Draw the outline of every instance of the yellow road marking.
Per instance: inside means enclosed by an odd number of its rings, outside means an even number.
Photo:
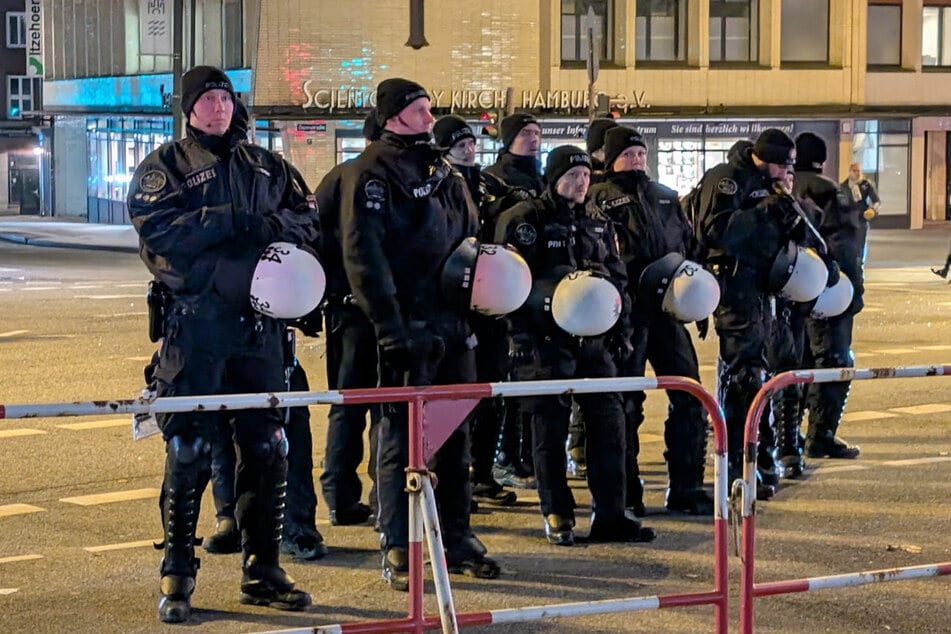
[[[27,555],[13,556],[4,558],[0,558],[0,564],[13,563],[24,561],[29,561],[41,559],[44,557],[38,554],[31,554]]]
[[[116,427],[124,427],[130,425],[127,418],[122,419],[108,419],[92,421],[81,423],[76,423],[57,425],[55,426],[59,428],[71,430],[81,430],[105,428]]]
[[[0,438],[5,438],[26,436],[46,434],[46,431],[35,429],[27,428],[25,429],[18,429],[0,430]]]
[[[61,502],[84,506],[88,506],[126,501],[159,497],[160,493],[160,489],[156,488],[144,488],[132,490],[73,497],[60,499]]]
[[[103,552],[126,549],[137,548],[148,546],[150,547],[154,545],[153,540],[142,540],[133,542],[121,543],[90,547],[83,548],[83,550],[93,553]]]
[[[28,504],[17,503],[15,504],[4,505],[0,506],[0,517],[5,517],[46,511],[46,509]]]

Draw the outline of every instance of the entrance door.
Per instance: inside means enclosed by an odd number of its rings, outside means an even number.
[[[41,208],[40,201],[40,182],[38,169],[32,168],[11,168],[9,173],[10,185],[10,203],[19,203],[21,215],[27,214],[31,215],[40,213]]]

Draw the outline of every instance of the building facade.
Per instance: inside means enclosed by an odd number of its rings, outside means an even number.
[[[0,58],[0,75],[3,79],[0,89],[0,103],[4,104],[0,119],[0,213],[41,214],[49,209],[41,194],[46,191],[43,171],[49,167],[44,162],[41,147],[46,129],[41,115],[43,67],[38,64],[37,50],[41,50],[42,41],[37,38],[42,32],[42,22],[38,20],[37,3],[29,0],[0,0],[0,14],[4,21],[4,36]]]
[[[582,144],[593,103],[618,111],[622,123],[641,129],[650,144],[650,169],[658,180],[684,193],[740,138],[753,138],[765,127],[781,127],[793,135],[810,129],[826,139],[830,152],[825,173],[840,181],[854,161],[877,186],[883,201],[878,227],[921,227],[925,221],[949,218],[947,159],[951,121],[951,82],[943,81],[951,70],[951,0],[497,0],[429,2],[422,16],[423,1],[361,0],[339,3],[292,0],[193,0],[183,3],[182,54],[185,68],[201,63],[225,66],[255,117],[255,141],[287,155],[314,187],[329,168],[363,148],[360,130],[378,83],[387,77],[407,76],[428,87],[436,114],[455,112],[467,117],[478,134],[481,162],[493,162],[498,143],[483,132],[508,111],[530,111],[542,121],[546,150],[563,143]],[[174,1],[154,0],[42,1],[47,42],[44,90],[44,112],[53,118],[54,209],[56,214],[84,216],[94,222],[127,222],[124,201],[129,176],[143,156],[170,137]]]

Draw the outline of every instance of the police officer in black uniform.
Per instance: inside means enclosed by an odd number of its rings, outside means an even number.
[[[463,307],[450,306],[440,293],[440,266],[460,241],[478,232],[478,215],[464,182],[430,143],[433,120],[428,94],[418,83],[398,78],[383,81],[377,88],[377,119],[384,130],[379,140],[371,144],[345,174],[341,184],[341,230],[345,270],[358,306],[366,313],[374,328],[379,348],[380,386],[390,386],[462,383],[475,381],[474,344]],[[408,463],[408,425],[406,404],[385,405],[379,431],[378,479],[379,511],[384,578],[394,588],[404,590],[408,587],[408,510],[405,469]],[[446,441],[431,464],[440,481],[436,492],[449,571],[484,578],[498,577],[499,568],[470,529],[469,442],[465,420]]]
[[[637,288],[645,267],[670,253],[688,254],[693,251],[693,234],[681,208],[676,192],[650,179],[646,172],[647,146],[642,136],[630,128],[618,126],[607,131],[604,146],[606,166],[605,182],[592,186],[591,199],[614,223],[622,259],[626,265],[629,282],[627,290],[633,302],[631,345],[634,351],[619,358],[619,374],[623,376],[644,376],[648,360],[657,375],[684,376],[700,381],[698,359],[689,334],[683,324],[651,302],[654,288]],[[669,510],[705,515],[712,514],[713,501],[702,488],[706,447],[706,417],[701,404],[691,395],[675,390],[668,391],[669,405],[665,426],[666,458],[670,483],[665,503]],[[626,430],[628,453],[627,506],[644,516],[643,491],[637,461],[639,449],[638,430],[643,421],[644,392],[625,393]]]
[[[551,313],[537,305],[539,290],[560,280],[565,273],[583,269],[596,271],[614,282],[623,296],[626,272],[618,254],[612,222],[593,206],[586,204],[591,164],[585,151],[571,145],[558,147],[549,154],[546,173],[549,186],[539,199],[523,202],[503,213],[498,223],[495,242],[512,244],[528,262],[533,278],[533,293],[537,296],[513,314],[513,356],[516,380],[616,377],[616,367],[603,335],[579,338],[557,327],[550,317]],[[587,479],[595,507],[588,541],[615,542],[652,541],[654,531],[625,516],[624,417],[620,393],[575,395],[586,421],[588,468]],[[574,544],[575,502],[567,483],[564,451],[572,402],[569,396],[539,396],[523,398],[522,409],[531,416],[534,459],[541,509],[549,543],[568,547]]]
[[[140,238],[142,259],[154,276],[172,290],[158,367],[155,371],[158,397],[237,392],[277,392],[285,390],[281,345],[284,323],[252,310],[249,295],[251,277],[258,257],[268,244],[280,240],[303,245],[316,236],[314,207],[281,158],[259,147],[243,143],[240,135],[230,132],[235,96],[230,79],[218,68],[198,66],[183,76],[182,109],[188,120],[188,137],[166,144],[147,156],[133,176],[128,199],[129,213]],[[235,413],[234,434],[240,452],[236,478],[236,518],[242,534],[243,572],[241,602],[294,610],[310,605],[310,595],[297,589],[279,563],[287,469],[287,443],[283,429],[283,412],[271,409]],[[158,618],[168,623],[188,620],[198,564],[194,554],[195,532],[201,494],[210,477],[210,450],[206,431],[215,419],[199,412],[159,414],[157,418],[166,442],[166,497],[162,515],[165,534]]]
[[[586,148],[592,163],[592,185],[603,180],[606,170],[605,153],[604,146],[606,133],[611,129],[619,125],[612,115],[602,115],[592,120],[586,132]]]
[[[742,449],[745,418],[751,402],[765,380],[768,372],[766,345],[774,317],[768,282],[770,264],[786,237],[784,230],[770,220],[770,213],[780,204],[774,190],[774,181],[783,178],[795,161],[795,143],[781,130],[770,128],[761,133],[752,147],[739,152],[728,162],[713,167],[704,174],[698,198],[695,231],[706,262],[721,283],[721,302],[715,314],[715,323],[720,347],[718,397],[727,422],[730,481],[741,477],[744,458]],[[757,498],[764,499],[772,497],[781,475],[776,461],[775,434],[768,413],[760,422]]]
[[[854,357],[851,347],[854,316],[863,309],[865,244],[868,224],[859,207],[851,205],[844,191],[821,173],[827,157],[825,142],[814,133],[804,132],[796,138],[797,159],[793,189],[793,194],[812,201],[820,209],[819,231],[841,270],[852,283],[854,291],[852,303],[843,314],[826,319],[807,319],[809,345],[816,368],[854,367]],[[807,456],[814,458],[836,458],[853,459],[859,456],[861,448],[851,445],[837,436],[850,388],[850,381],[809,385],[807,395],[809,421],[805,451]]]
[[[327,290],[324,308],[326,324],[326,356],[328,388],[334,390],[376,387],[378,381],[376,340],[372,325],[361,309],[357,306],[343,267],[342,240],[340,230],[341,186],[355,162],[351,160],[334,166],[324,177],[315,190],[322,234],[316,248],[327,271]],[[329,411],[323,473],[320,477],[322,491],[329,510],[331,525],[359,525],[369,522],[377,510],[376,491],[371,489],[368,505],[361,502],[362,484],[357,472],[364,455],[363,433],[367,426],[366,417],[370,416],[369,435],[369,471],[372,482],[376,479],[377,434],[380,412],[379,405],[354,404],[350,405],[332,404]],[[363,135],[370,144],[377,139],[382,131],[374,115],[366,118]]]
[[[457,115],[447,115],[436,121],[432,130],[437,147],[444,149],[445,157],[464,178],[478,210],[480,223],[479,241],[490,244],[494,238],[495,225],[500,211],[529,196],[524,190],[509,188],[497,178],[484,172],[475,162],[475,135],[466,121]],[[482,399],[473,412],[471,420],[472,464],[472,497],[476,502],[502,506],[511,506],[517,501],[517,494],[496,481],[492,474],[505,408],[504,398]],[[475,350],[478,382],[506,381],[509,376],[509,323],[507,319],[473,313],[469,319],[479,344]]]
[[[507,186],[526,199],[539,197],[545,189],[546,183],[540,172],[541,126],[532,114],[524,113],[514,113],[503,118],[499,126],[499,134],[502,145],[496,163],[484,169],[484,173],[500,180]],[[509,398],[506,403],[497,460],[493,473],[496,480],[503,484],[517,488],[536,488],[532,460],[531,421],[520,409],[521,399]]]

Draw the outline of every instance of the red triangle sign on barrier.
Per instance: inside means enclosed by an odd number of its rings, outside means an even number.
[[[424,461],[428,463],[439,449],[472,411],[481,399],[461,399],[457,400],[442,400],[428,401],[423,404],[422,426],[423,430],[423,445]]]

